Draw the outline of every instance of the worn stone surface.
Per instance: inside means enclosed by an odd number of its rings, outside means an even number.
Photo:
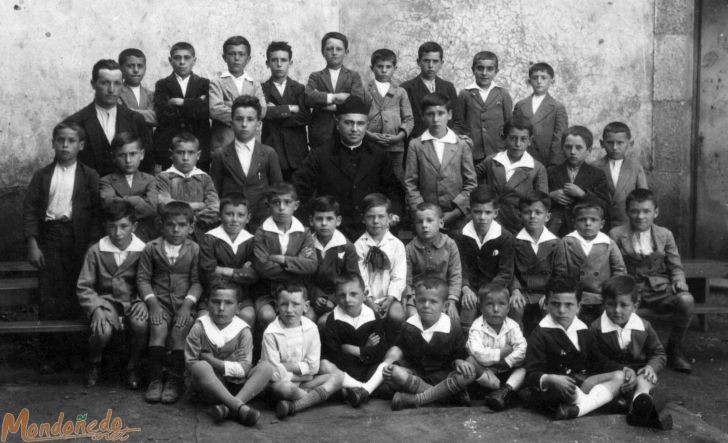
[[[685,35],[655,35],[654,62],[654,89],[653,100],[692,100],[693,58],[693,40],[691,36]]]
[[[653,105],[654,109],[653,120],[654,135],[653,140],[653,149],[651,163],[652,169],[663,172],[687,172],[689,167],[691,120],[691,106],[689,102],[677,101],[656,101]]]
[[[694,8],[695,4],[694,0],[655,0],[655,32],[661,34],[692,34],[694,25]]]

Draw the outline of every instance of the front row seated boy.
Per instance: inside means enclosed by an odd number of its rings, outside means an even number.
[[[658,374],[665,365],[666,355],[658,335],[649,322],[638,316],[636,312],[639,305],[639,297],[638,286],[631,276],[614,276],[604,284],[602,295],[605,311],[600,318],[596,319],[590,326],[600,350],[607,358],[625,366],[625,379],[620,391],[631,405],[627,417],[628,423],[640,426],[648,426],[669,430],[672,426],[672,416],[661,411],[663,405],[657,405],[651,394],[658,380]]]
[[[528,338],[525,364],[526,370],[526,389],[522,398],[526,407],[534,407],[547,410],[554,414],[556,420],[570,419],[585,415],[610,402],[619,392],[625,378],[621,365],[608,359],[600,350],[595,337],[585,324],[576,317],[581,305],[581,291],[576,280],[566,277],[559,277],[551,280],[547,287],[546,305],[548,313],[541,321]]]
[[[265,389],[273,374],[273,367],[264,360],[254,367],[252,366],[253,340],[250,326],[236,315],[240,308],[241,292],[239,286],[222,284],[212,288],[208,304],[209,313],[198,318],[187,335],[185,350],[186,366],[191,376],[192,386],[201,396],[203,400],[209,400],[214,405],[211,411],[213,418],[217,423],[231,417],[246,426],[255,426],[260,416],[260,412],[248,406],[248,402]]]
[[[147,305],[149,313],[150,332],[148,354],[148,378],[150,382],[145,395],[145,401],[152,403],[160,402],[173,403],[178,400],[184,388],[183,379],[185,367],[184,347],[186,337],[194,321],[197,302],[202,292],[202,287],[199,281],[199,246],[188,238],[194,228],[194,210],[185,202],[173,201],[161,208],[162,236],[147,243],[140,257],[137,274],[137,285],[140,296]],[[166,382],[162,383],[163,373],[163,364],[167,339],[170,334],[172,347],[171,358],[171,367],[167,372]]]
[[[280,419],[284,419],[325,400],[342,387],[342,377],[339,373],[327,374],[320,372],[320,364],[321,342],[316,324],[304,316],[305,311],[309,309],[309,304],[307,290],[303,284],[292,282],[280,284],[276,291],[276,297],[279,315],[268,326],[263,334],[261,360],[273,366],[273,373],[271,384],[272,395],[278,399],[275,414]]]
[[[136,283],[137,267],[141,253],[146,244],[133,234],[137,225],[134,206],[127,201],[113,201],[104,208],[103,221],[108,235],[88,249],[79,277],[76,290],[80,305],[90,320],[91,336],[89,340],[89,370],[86,381],[88,386],[95,386],[99,378],[102,353],[111,340],[114,333],[124,329],[124,321],[128,318],[128,326],[131,337],[130,344],[130,358],[126,369],[127,385],[130,389],[138,389],[140,381],[136,371],[147,340],[147,324],[148,314],[146,306],[138,296]]]

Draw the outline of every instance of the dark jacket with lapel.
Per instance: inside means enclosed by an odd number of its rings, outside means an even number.
[[[414,127],[409,136],[409,140],[415,139],[421,136],[427,128],[427,126],[423,119],[421,104],[423,97],[430,93],[419,75],[400,84],[400,86],[406,90],[408,95],[414,119]],[[448,126],[457,132],[461,126],[462,115],[458,113],[459,109],[455,105],[457,101],[457,93],[454,85],[450,82],[436,76],[435,81],[435,91],[445,94],[449,99],[454,112]]]
[[[516,238],[514,245],[514,276],[511,286],[511,290],[520,289],[525,294],[534,294],[545,295],[547,282],[553,277],[566,274],[566,261],[563,241],[559,239],[547,240],[539,245],[538,253],[534,253],[531,244],[527,241]]]
[[[478,89],[465,89],[461,91],[455,105],[458,115],[462,116],[461,126],[457,128],[459,133],[469,136],[473,141],[473,158],[476,164],[488,156],[493,155],[504,149],[505,145],[503,134],[504,125],[512,116],[512,98],[506,89],[496,86],[490,91],[484,103]]]
[[[582,163],[573,183],[580,187],[586,194],[585,199],[597,199],[604,210],[604,221],[609,220],[610,195],[607,179],[603,171],[586,163]],[[546,226],[557,236],[562,237],[574,230],[571,211],[574,205],[564,206],[552,200],[551,218]],[[549,193],[563,188],[566,183],[570,183],[566,162],[560,165],[549,167],[547,171]],[[609,224],[605,222],[605,231]]]
[[[563,240],[565,252],[567,274],[580,283],[583,293],[582,304],[592,304],[598,301],[601,305],[601,295],[602,285],[611,277],[618,275],[626,275],[626,270],[622,256],[615,242],[610,239],[610,244],[598,243],[593,245],[588,256],[585,255],[582,247],[577,238],[566,236]]]
[[[155,176],[137,171],[133,179],[131,189],[129,186],[125,176],[118,171],[101,178],[99,184],[99,192],[102,203],[106,205],[113,201],[127,199],[134,207],[138,225],[135,233],[142,241],[148,241],[155,238],[156,226],[155,226],[158,204],[156,183]],[[134,197],[132,200],[127,197]]]
[[[646,365],[651,366],[657,374],[663,369],[666,363],[666,353],[657,333],[647,320],[641,319],[644,325],[645,331],[635,330],[631,330],[631,341],[626,351],[622,351],[620,348],[616,330],[606,333],[602,332],[601,325],[601,318],[597,318],[591,325],[590,328],[594,334],[600,350],[607,358],[622,365],[631,367],[635,371]]]
[[[300,167],[308,153],[306,126],[311,122],[311,115],[305,103],[305,87],[301,84],[287,77],[284,93],[282,97],[271,79],[263,83],[262,87],[266,102],[274,105],[268,107],[263,121],[261,142],[273,147],[278,154],[281,170],[296,169]],[[289,105],[299,105],[299,112],[291,114]]]
[[[610,201],[609,216],[607,226],[611,228],[628,223],[626,211],[626,199],[629,193],[636,189],[648,189],[647,179],[643,168],[640,163],[632,159],[625,158],[620,169],[618,179],[616,184],[613,182],[608,158],[604,157],[592,164],[592,165],[604,171],[608,182],[610,194]]]
[[[480,250],[474,239],[460,232],[453,237],[460,252],[462,267],[462,285],[469,288],[475,292],[485,283],[495,283],[508,288],[513,277],[514,245],[514,236],[503,228],[499,237],[486,241]]]
[[[565,160],[561,147],[561,134],[568,126],[568,118],[565,106],[547,93],[534,115],[532,108],[533,95],[518,102],[514,107],[513,114],[513,119],[524,119],[531,122],[533,129],[533,141],[528,151],[533,157],[544,165],[548,166],[561,164]]]

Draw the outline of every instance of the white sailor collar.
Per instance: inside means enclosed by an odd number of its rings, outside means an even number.
[[[474,227],[474,223],[472,220],[466,224],[462,230],[462,234],[475,240],[480,249],[487,242],[494,239],[499,237],[502,233],[502,227],[497,221],[493,220],[491,223],[491,225],[482,242],[480,240],[476,231]]]
[[[206,335],[211,342],[218,348],[222,347],[227,343],[234,339],[243,329],[250,327],[245,321],[238,317],[234,316],[231,323],[221,330],[210,318],[209,313],[198,318],[198,320],[202,325]]]
[[[346,245],[347,241],[346,237],[336,228],[332,237],[329,241],[325,246],[322,245],[316,235],[314,235],[314,245],[316,249],[321,251],[325,254],[328,250],[336,247]]]
[[[542,232],[539,238],[534,241],[533,237],[527,232],[525,228],[522,228],[517,235],[515,239],[527,241],[539,245],[545,242],[552,240],[558,240],[558,237],[553,234],[550,230],[544,227]]]
[[[290,234],[294,232],[306,232],[302,224],[296,217],[292,217],[291,222],[291,226],[289,230],[285,232],[279,230],[275,222],[272,217],[268,217],[261,226],[263,230],[281,235],[286,235]]]
[[[610,245],[611,241],[610,237],[602,232],[599,232],[593,240],[586,240],[576,230],[566,235],[570,237],[577,239],[580,243],[585,244],[605,244]]]
[[[410,317],[406,322],[412,325],[419,329],[423,334],[431,334],[437,332],[446,333],[450,333],[451,329],[451,322],[449,316],[441,312],[440,318],[428,329],[424,329],[420,316],[416,314]]]
[[[455,144],[457,143],[457,136],[452,129],[448,128],[445,136],[441,138],[435,138],[427,129],[421,136],[421,141],[425,141],[432,140],[439,141],[444,143]]]
[[[333,314],[335,320],[344,322],[350,325],[355,329],[358,329],[359,327],[376,319],[374,312],[372,309],[365,305],[362,305],[362,309],[360,315],[357,317],[353,317],[347,314],[343,309],[338,306],[334,307]]]
[[[388,230],[387,230],[382,239],[378,244],[369,234],[368,232],[364,232],[360,238],[366,245],[371,246],[380,246],[387,242],[395,240],[399,240]]]
[[[645,331],[644,321],[635,313],[632,313],[624,327],[620,327],[620,326],[616,324],[608,317],[606,312],[603,312],[600,319],[600,324],[602,332],[605,333],[622,330],[630,330]]]
[[[99,242],[99,248],[100,252],[122,253],[135,252],[140,252],[145,248],[145,243],[140,239],[136,235],[132,234],[132,240],[125,250],[121,250],[116,246],[112,243],[108,236],[103,237]]]
[[[534,159],[528,152],[524,152],[522,157],[516,162],[511,162],[510,158],[508,157],[507,150],[505,150],[498,153],[493,156],[493,160],[501,164],[508,169],[514,169],[519,167],[530,168],[534,168],[535,166]]]
[[[543,328],[556,329],[560,329],[566,332],[567,334],[582,330],[588,329],[585,323],[580,320],[579,318],[575,317],[568,329],[556,322],[554,320],[550,314],[548,314],[539,322],[539,326]]]
[[[233,251],[233,253],[237,253],[239,246],[254,237],[246,229],[242,229],[234,241],[231,240],[229,235],[223,228],[222,226],[219,226],[207,232],[206,234],[221,240],[230,246]]]
[[[187,174],[185,174],[178,170],[175,166],[172,166],[163,172],[165,172],[173,174],[178,175],[184,178],[189,178],[198,175],[205,175],[206,173],[200,169],[196,167],[191,171]]]

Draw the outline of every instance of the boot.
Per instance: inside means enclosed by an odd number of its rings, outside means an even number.
[[[396,392],[392,399],[391,408],[393,411],[397,411],[408,408],[414,408],[418,407],[416,399],[415,394],[409,394],[401,392]]]
[[[502,411],[509,407],[511,400],[513,396],[513,391],[510,385],[506,385],[492,392],[485,397],[485,403],[491,410],[496,411]]]

